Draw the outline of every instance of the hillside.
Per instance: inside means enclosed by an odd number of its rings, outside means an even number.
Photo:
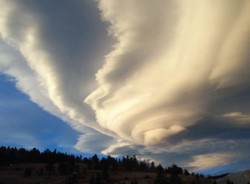
[[[233,184],[231,183],[238,184],[250,184],[250,170],[246,171],[238,172],[234,173],[230,173],[224,177],[217,180],[217,184]]]
[[[54,171],[49,173],[46,168],[46,164],[42,163],[26,163],[24,164],[20,164],[1,167],[0,172],[0,184],[58,184],[103,184],[107,183],[114,184],[112,183],[121,184],[159,184],[163,183],[188,184],[212,184],[213,182],[208,179],[193,175],[182,175],[182,174],[174,176],[175,178],[169,174],[165,173],[160,177],[157,176],[157,173],[153,172],[143,171],[111,171],[107,172],[100,170],[92,170],[86,169],[85,164],[79,165],[79,171],[70,173],[71,174],[62,175],[58,169],[58,165],[57,163],[53,165]]]
[[[0,147],[0,184],[15,184],[19,183],[24,184],[73,184],[78,183],[82,184],[86,183],[95,184],[212,184],[213,181],[201,175],[190,173],[186,170],[174,165],[164,168],[160,165],[156,165],[152,162],[141,161],[137,160],[136,156],[132,155],[127,156],[117,159],[108,156],[104,158],[98,158],[96,154],[89,158],[84,158],[80,156],[76,156],[58,152],[55,149],[54,151],[46,150],[42,152],[35,148],[30,150]]]

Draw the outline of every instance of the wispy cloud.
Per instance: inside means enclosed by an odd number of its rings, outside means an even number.
[[[234,155],[225,153],[213,153],[209,154],[206,154],[193,156],[193,160],[188,166],[192,168],[194,169],[192,170],[203,170],[211,168],[218,166],[222,166],[231,162],[232,162]]]
[[[242,123],[247,124],[245,123],[250,123],[250,116],[249,114],[245,114],[240,112],[231,112],[229,113],[223,114],[222,117],[235,122],[236,123]]]

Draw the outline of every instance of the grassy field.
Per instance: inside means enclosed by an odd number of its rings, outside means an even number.
[[[91,183],[92,178],[97,178],[101,175],[103,171],[99,170],[88,170],[84,164],[79,164],[79,171],[72,174],[66,175],[62,175],[58,170],[58,164],[54,164],[53,167],[54,168],[53,172],[48,172],[46,169],[46,164],[40,163],[34,164],[36,163],[25,163],[27,164],[12,165],[1,167],[0,172],[0,184],[70,184],[74,183],[83,184]],[[154,184],[156,177],[156,173],[150,172],[136,172],[122,171],[116,172],[108,171],[108,182],[100,182],[103,183],[138,184]],[[195,176],[190,175],[188,176],[182,175],[180,176],[182,183],[187,184],[212,184],[213,182],[207,179]],[[164,177],[168,178],[171,177],[167,175]]]

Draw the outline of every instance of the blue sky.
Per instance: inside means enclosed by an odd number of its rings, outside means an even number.
[[[44,150],[48,148],[52,150],[57,149],[58,151],[67,152],[78,154],[81,153],[73,147],[79,134],[78,132],[73,130],[69,125],[58,118],[50,114],[42,109],[30,100],[28,96],[24,94],[15,87],[15,83],[14,79],[4,75],[0,75],[0,81],[1,87],[0,96],[1,100],[0,104],[1,108],[0,114],[1,120],[1,139],[1,145],[5,146],[22,147],[29,149],[31,149],[35,147]]]
[[[166,166],[175,163],[192,171],[207,173],[216,173],[246,169],[250,168],[249,162],[250,140],[250,74],[248,70],[250,66],[249,42],[250,22],[250,2],[244,1],[186,1],[158,0],[153,3],[149,0],[97,0],[69,1],[31,0],[0,0],[0,141],[0,145],[21,146],[27,148],[37,147],[42,150],[48,148],[72,153],[105,154],[116,156],[135,154],[141,159],[153,160]]]

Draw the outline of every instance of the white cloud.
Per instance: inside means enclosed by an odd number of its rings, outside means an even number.
[[[234,155],[226,153],[209,153],[211,154],[207,154],[197,155],[193,156],[193,161],[187,166],[192,168],[196,171],[203,170],[216,167],[217,166],[221,166],[229,164],[231,162],[232,162]]]
[[[181,130],[198,122],[199,118],[207,113],[207,106],[213,103],[211,94],[218,89],[242,84],[249,80],[249,76],[246,69],[249,65],[248,58],[249,54],[247,44],[249,40],[247,34],[250,29],[250,22],[248,14],[250,7],[250,3],[241,1],[239,6],[232,1],[229,3],[225,1],[212,2],[208,1],[195,2],[177,1],[158,1],[152,4],[148,1],[114,1],[100,1],[99,5],[103,18],[111,24],[109,32],[117,39],[117,43],[113,50],[106,58],[105,64],[97,73],[97,80],[99,87],[84,100],[96,111],[97,119],[101,126],[114,132],[124,140],[141,144],[158,144],[168,137],[169,131],[174,126],[181,127]],[[170,135],[179,133],[180,131],[171,131]],[[241,71],[246,71],[240,74]]]
[[[235,122],[236,123],[244,123],[242,124],[250,123],[250,116],[249,114],[245,114],[240,112],[231,112],[229,113],[223,114],[222,117],[230,120]]]

